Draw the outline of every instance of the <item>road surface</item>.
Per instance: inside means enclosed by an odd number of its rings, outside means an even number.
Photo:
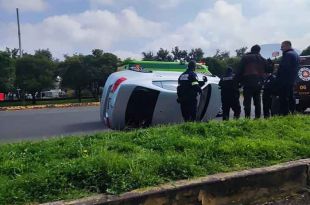
[[[99,107],[75,107],[77,108],[49,109],[28,110],[16,111],[4,111],[0,112],[0,142],[8,142],[24,140],[42,139],[47,138],[52,136],[94,132],[97,131],[108,130],[100,120],[99,113]]]
[[[0,111],[0,143],[12,142],[24,140],[45,139],[53,136],[77,134],[88,133],[99,131],[106,131],[109,129],[100,121],[99,114],[99,107],[78,107],[74,108],[70,108],[56,109],[54,108],[48,109],[14,111]],[[243,106],[242,109],[241,117],[244,117]],[[254,115],[254,108],[252,108],[252,115]],[[221,120],[221,118],[217,118],[217,120]],[[233,118],[231,112],[231,119]]]

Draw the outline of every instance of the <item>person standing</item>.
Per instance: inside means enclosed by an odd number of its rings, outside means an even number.
[[[279,97],[280,111],[280,115],[288,115],[291,110],[292,114],[295,110],[296,105],[293,90],[297,76],[298,69],[299,63],[299,57],[297,53],[292,49],[292,45],[290,41],[284,41],[281,45],[281,49],[283,53],[282,58],[280,62],[279,68],[277,73],[276,82],[279,89]]]
[[[183,73],[182,73],[178,79],[177,95],[178,97],[177,101],[180,103],[182,115],[185,122],[190,121],[195,121],[196,119],[197,107],[197,95],[202,93],[201,86],[202,85],[198,82],[198,78],[196,73],[195,72],[196,66],[196,62],[194,61],[190,61],[188,65],[188,69]]]
[[[263,77],[267,64],[266,59],[259,54],[261,49],[259,45],[255,45],[251,48],[251,52],[244,55],[241,60],[239,69],[236,75],[238,82],[242,85],[243,89],[244,100],[243,104],[246,118],[250,118],[251,114],[251,102],[253,97],[255,109],[255,119],[260,118],[261,114],[261,92]]]
[[[272,108],[273,97],[275,96],[275,92],[274,94],[275,85],[274,87],[276,76],[273,74],[274,66],[273,62],[269,59],[267,60],[268,68],[266,71],[266,75],[263,84],[263,110],[264,118],[269,118],[269,117],[274,115],[275,114],[273,109]]]
[[[229,115],[230,109],[232,109],[234,113],[234,118],[237,119],[240,117],[241,109],[239,98],[240,96],[239,87],[234,75],[232,67],[228,67],[226,71],[224,76],[220,79],[219,85],[221,90],[221,98],[222,102],[223,116],[222,115],[223,120],[229,120]]]

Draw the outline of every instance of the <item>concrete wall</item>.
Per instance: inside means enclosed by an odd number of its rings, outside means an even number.
[[[264,168],[259,168],[237,172],[218,174],[192,180],[186,180],[147,189],[136,190],[118,196],[100,195],[70,202],[62,202],[64,201],[44,204],[47,205],[99,205],[211,205],[260,204],[275,199],[283,199],[290,196],[305,192],[310,184],[310,159],[305,159]]]

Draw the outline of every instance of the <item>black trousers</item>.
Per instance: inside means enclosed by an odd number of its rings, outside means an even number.
[[[290,84],[282,86],[280,90],[279,91],[279,95],[280,111],[280,115],[282,115],[284,116],[289,114],[289,112],[294,113],[296,107],[294,94],[293,91],[294,85],[288,85]]]
[[[264,91],[262,100],[263,102],[263,108],[264,118],[269,118],[272,114],[273,116],[272,109],[272,96],[270,92],[268,92]]]
[[[251,114],[251,104],[252,98],[253,98],[255,109],[255,118],[260,118],[261,114],[261,88],[259,87],[253,88],[255,87],[245,87],[243,91],[244,96],[244,100],[243,104],[244,106],[245,116],[246,118],[250,118]]]
[[[271,114],[272,116],[277,115],[279,115],[280,111],[280,107],[279,98],[278,96],[272,96],[272,101]]]
[[[191,121],[195,121],[196,120],[197,108],[197,100],[195,97],[195,99],[182,102],[180,102],[181,110],[183,118],[185,122]]]
[[[230,109],[232,109],[234,113],[234,118],[238,119],[240,117],[241,109],[239,98],[239,95],[234,96],[230,96],[228,95],[222,94],[222,102],[223,116],[223,120],[229,120],[229,115]]]

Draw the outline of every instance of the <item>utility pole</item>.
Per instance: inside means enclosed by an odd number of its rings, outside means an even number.
[[[21,42],[21,34],[20,29],[19,14],[19,10],[20,9],[16,8],[17,16],[18,31],[19,46],[19,49],[20,57],[22,57],[22,53]]]

